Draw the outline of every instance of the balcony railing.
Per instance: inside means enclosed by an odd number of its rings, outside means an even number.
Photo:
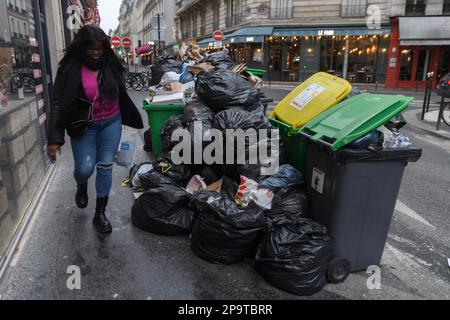
[[[341,17],[365,17],[367,13],[367,5],[341,5]]]
[[[293,15],[293,7],[291,6],[289,7],[282,7],[270,8],[270,18],[273,19],[291,19]]]

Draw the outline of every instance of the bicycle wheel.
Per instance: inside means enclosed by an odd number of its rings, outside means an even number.
[[[447,103],[443,111],[442,116],[442,120],[446,125],[450,126],[450,102],[448,103]]]
[[[130,89],[131,87],[131,79],[132,79],[130,75],[130,74],[127,73],[125,76],[125,87],[126,89]]]

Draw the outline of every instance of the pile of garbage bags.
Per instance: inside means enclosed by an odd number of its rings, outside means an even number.
[[[131,213],[133,225],[145,231],[165,235],[190,235],[191,249],[197,256],[212,263],[229,265],[248,259],[254,263],[257,271],[270,283],[279,288],[296,294],[307,295],[315,293],[325,285],[325,275],[331,255],[331,241],[326,228],[308,219],[308,208],[303,175],[296,168],[284,162],[284,148],[277,129],[271,125],[261,101],[262,93],[257,87],[258,79],[244,71],[245,65],[235,65],[225,49],[205,56],[190,47],[177,59],[182,68],[178,81],[194,80],[196,97],[185,105],[183,114],[173,116],[167,120],[160,132],[163,145],[163,153],[154,161],[135,165],[130,171],[128,179],[135,192],[140,194],[135,201]],[[187,156],[192,160],[200,155],[200,160],[175,165],[173,156],[177,151],[179,141],[172,141],[173,134],[180,129],[189,132],[191,141],[186,142],[192,147],[182,151],[189,154],[177,154],[182,157]],[[248,155],[266,146],[271,159],[279,158],[278,170],[270,174],[265,174],[262,169],[268,168],[273,164],[258,157],[257,161],[249,161]],[[214,163],[206,163],[202,156],[212,142],[222,147],[223,152],[221,159],[217,153]],[[226,135],[229,130],[242,130],[248,133],[243,137]],[[179,76],[166,71],[159,80],[170,81]],[[213,129],[221,135],[212,136]],[[231,142],[232,148],[226,148]]]

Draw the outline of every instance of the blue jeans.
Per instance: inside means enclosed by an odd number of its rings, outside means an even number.
[[[88,126],[86,133],[82,136],[78,137],[71,137],[71,143],[74,160],[74,176],[77,184],[81,184],[86,183],[97,167],[96,184],[97,197],[105,197],[109,195],[112,184],[112,171],[114,158],[117,152],[121,137],[122,129],[122,122],[120,114],[119,114],[108,119],[91,122]]]

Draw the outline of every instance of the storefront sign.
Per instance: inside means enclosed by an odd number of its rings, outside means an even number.
[[[29,37],[30,45],[30,46],[35,47],[39,46],[38,45],[36,38],[32,37]]]
[[[391,57],[389,61],[389,67],[396,67],[396,63],[397,59],[396,57]]]
[[[32,57],[32,62],[35,63],[40,63],[40,55],[38,54],[33,54]]]
[[[318,35],[321,36],[331,36],[335,35],[335,30],[318,30]]]
[[[39,124],[42,125],[45,123],[46,119],[46,113],[43,113],[39,118]]]
[[[40,69],[34,69],[33,71],[34,79],[36,79],[41,78],[42,74]]]
[[[42,99],[41,98],[38,102],[38,109],[42,109],[44,106],[44,100]]]
[[[246,42],[254,42],[254,37],[246,37]]]
[[[43,91],[43,85],[41,84],[39,85],[37,85],[35,89],[36,90],[36,94],[41,94]]]

